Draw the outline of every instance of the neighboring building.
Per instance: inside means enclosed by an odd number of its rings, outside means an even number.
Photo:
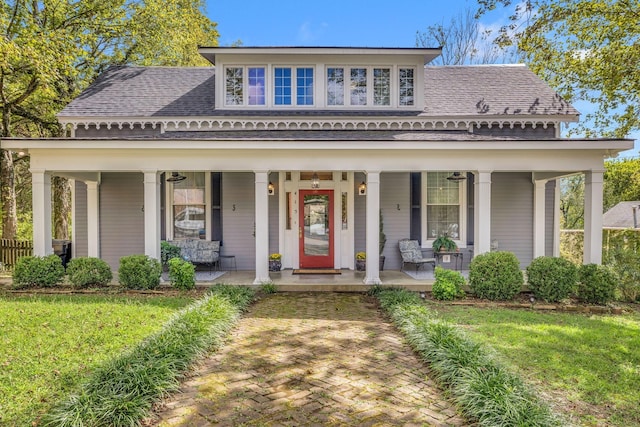
[[[603,216],[603,228],[640,228],[640,201],[626,201],[619,203],[606,212]]]
[[[418,239],[427,250],[436,236],[447,231],[468,254],[480,254],[495,248],[515,252],[524,268],[536,256],[558,254],[558,177],[585,172],[585,262],[601,262],[603,159],[633,147],[632,140],[560,139],[561,124],[578,121],[579,113],[524,66],[424,66],[440,54],[440,50],[419,48],[217,47],[199,50],[215,68],[112,67],[57,116],[70,135],[60,139],[17,139],[2,141],[4,148],[29,151],[33,178],[34,224],[34,252],[40,256],[51,252],[50,176],[59,175],[74,179],[73,232],[75,256],[100,256],[117,269],[119,257],[137,252],[159,257],[161,240],[187,237],[222,241],[222,253],[235,255],[239,269],[256,270],[255,283],[269,280],[268,254],[282,252],[283,268],[322,267],[353,269],[355,252],[378,253],[380,211],[384,220],[386,266],[389,270],[401,267],[397,240],[409,237]],[[364,281],[369,284],[380,283],[378,263],[368,262]],[[187,177],[179,183],[166,182],[173,174]]]

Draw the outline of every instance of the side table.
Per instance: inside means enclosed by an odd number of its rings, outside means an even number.
[[[443,256],[449,256],[454,258],[453,262],[454,264],[454,269],[458,271],[462,269],[463,264],[464,256],[463,252],[434,252],[434,256],[437,264],[441,264]]]

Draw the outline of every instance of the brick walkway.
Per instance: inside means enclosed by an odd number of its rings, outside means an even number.
[[[413,425],[458,426],[466,424],[429,378],[429,372],[388,322],[384,320],[372,301],[363,295],[319,293],[315,294],[276,294],[259,301],[242,318],[226,346],[208,358],[193,376],[184,383],[182,390],[171,398],[156,415],[156,424],[162,426],[178,426],[237,425],[260,426],[356,425],[361,426]]]

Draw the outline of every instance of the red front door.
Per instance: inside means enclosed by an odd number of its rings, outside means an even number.
[[[333,209],[333,190],[300,190],[299,210],[300,214],[299,221],[299,250],[300,268],[334,268],[333,226],[334,222]]]

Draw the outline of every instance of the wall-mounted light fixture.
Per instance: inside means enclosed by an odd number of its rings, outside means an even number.
[[[170,177],[166,179],[167,182],[171,182],[173,183],[182,181],[186,179],[187,177],[183,175],[182,175],[178,172],[172,172]]]
[[[358,195],[362,196],[365,195],[366,195],[367,186],[365,182],[363,180],[360,185],[358,187]]]
[[[317,173],[315,171],[312,176],[311,183],[311,188],[314,189],[318,189],[320,186],[320,179]]]
[[[271,182],[269,182],[268,187],[268,194],[269,196],[273,196],[275,193],[275,185]]]

